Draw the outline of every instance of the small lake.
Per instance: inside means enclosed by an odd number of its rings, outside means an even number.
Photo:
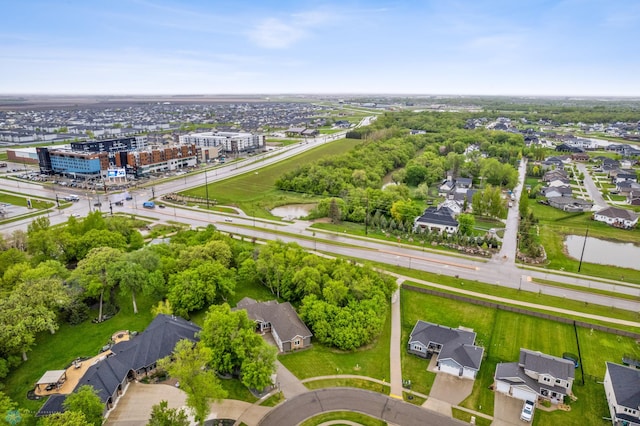
[[[293,204],[277,207],[271,210],[271,214],[275,216],[280,217],[284,219],[296,219],[307,216],[311,210],[313,210],[316,206],[316,204]]]
[[[638,261],[640,258],[640,247],[631,243],[614,242],[590,237],[587,237],[586,245],[584,236],[570,235],[565,240],[565,246],[570,257],[579,260],[584,246],[584,252],[583,261],[597,264],[610,265],[635,269],[639,269],[640,265]]]

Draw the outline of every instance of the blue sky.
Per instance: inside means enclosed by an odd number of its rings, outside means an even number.
[[[273,94],[282,93],[554,95],[640,96],[640,2],[636,0],[515,0],[314,1],[116,0],[103,1],[81,0],[0,0],[4,24],[0,28],[0,93],[103,94]]]

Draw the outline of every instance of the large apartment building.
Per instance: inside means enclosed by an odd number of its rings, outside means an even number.
[[[185,144],[194,144],[199,147],[218,147],[226,153],[236,153],[259,149],[265,147],[265,139],[264,135],[260,135],[248,133],[224,132],[213,131],[211,132],[194,133],[187,135],[183,135],[179,137],[180,143]]]

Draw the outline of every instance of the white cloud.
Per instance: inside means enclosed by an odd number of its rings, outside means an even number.
[[[333,24],[341,19],[341,15],[324,10],[319,9],[315,10],[291,13],[284,18],[278,18],[270,17],[262,20],[248,35],[250,39],[256,44],[261,47],[273,49],[283,49],[291,46],[303,39],[310,36],[314,31],[322,27]]]
[[[295,43],[306,36],[306,31],[299,27],[287,24],[276,18],[268,18],[262,22],[252,31],[249,34],[250,39],[258,45],[265,48],[280,49],[288,47]]]

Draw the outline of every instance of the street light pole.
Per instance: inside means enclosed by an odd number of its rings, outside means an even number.
[[[588,226],[585,233],[585,236],[582,250],[580,258],[579,266],[578,271],[579,272],[581,271],[581,267],[586,244],[588,235]]]
[[[205,168],[205,184],[206,200],[207,210],[209,210],[209,200],[208,183],[207,175],[207,171]]]

